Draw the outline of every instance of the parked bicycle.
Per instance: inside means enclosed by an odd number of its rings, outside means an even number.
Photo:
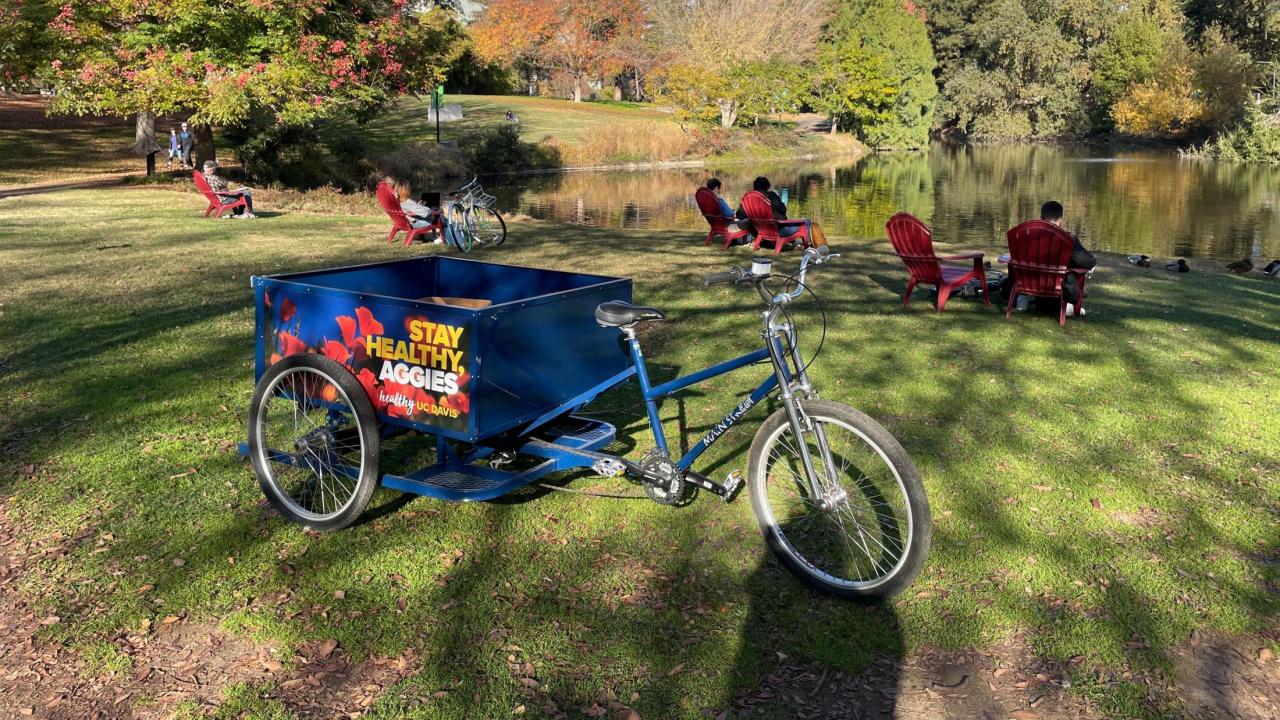
[[[500,213],[493,207],[496,197],[484,191],[476,177],[470,182],[452,193],[443,210],[447,225],[446,240],[464,252],[470,252],[475,245],[499,246],[505,241],[507,233],[505,222]]]
[[[767,546],[794,575],[821,590],[847,598],[887,598],[909,585],[923,566],[931,538],[930,508],[918,471],[898,441],[872,418],[844,404],[820,398],[808,372],[821,349],[803,358],[791,305],[806,291],[807,272],[837,257],[822,247],[805,250],[797,273],[774,276],[770,258],[705,278],[705,285],[728,283],[754,289],[765,305],[760,349],[689,375],[653,386],[637,334],[639,324],[666,319],[661,309],[630,304],[631,280],[501,265],[436,255],[371,265],[253,279],[258,317],[257,386],[249,413],[249,438],[240,451],[250,457],[264,492],[284,517],[319,530],[339,530],[363,514],[377,485],[451,501],[488,501],[560,471],[585,469],[638,482],[649,499],[664,505],[684,505],[700,487],[728,503],[745,487]],[[658,401],[712,378],[767,363],[771,369],[754,391],[739,401],[680,458],[673,455],[660,419]],[[633,378],[639,385],[656,447],[640,458],[625,458],[607,452],[617,428],[583,412],[597,397]],[[763,421],[751,444],[745,476],[736,470],[719,482],[693,469],[696,460],[755,407],[773,398],[780,407]],[[411,472],[386,472],[380,468],[380,439],[409,431],[435,436],[435,463]],[[482,289],[491,304],[474,308],[439,305],[436,296],[474,297]],[[289,339],[285,358],[273,360],[277,337]],[[355,353],[328,340],[341,329]],[[385,295],[366,295],[366,287],[380,287]]]

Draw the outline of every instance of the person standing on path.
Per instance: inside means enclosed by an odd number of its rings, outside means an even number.
[[[194,137],[189,129],[188,123],[184,122],[181,125],[181,129],[177,136],[181,151],[182,165],[183,169],[190,169],[194,167],[191,155],[194,142]]]

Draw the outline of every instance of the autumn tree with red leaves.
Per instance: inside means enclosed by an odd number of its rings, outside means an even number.
[[[619,39],[634,37],[644,23],[644,7],[641,0],[615,0],[605,3],[570,0],[493,0],[472,28],[478,53],[487,60],[498,60],[519,68],[532,69],[535,74],[531,80],[535,82],[537,69],[553,69],[565,73],[572,82],[574,102],[581,101],[584,90],[592,78],[601,77],[620,67]]]
[[[44,72],[58,93],[51,109],[60,113],[138,116],[136,153],[156,152],[154,115],[184,112],[198,128],[245,121],[253,112],[267,110],[278,125],[303,124],[344,112],[374,108],[399,95],[424,91],[441,80],[459,29],[443,10],[413,11],[406,0],[65,0],[46,28],[56,53]]]

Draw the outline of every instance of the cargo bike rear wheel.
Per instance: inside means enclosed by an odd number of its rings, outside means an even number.
[[[355,521],[366,508],[379,481],[379,428],[373,408],[362,386],[343,365],[320,355],[296,354],[274,363],[263,375],[256,387],[249,412],[249,455],[262,490],[274,507],[287,519],[315,530],[328,531],[341,529]]]

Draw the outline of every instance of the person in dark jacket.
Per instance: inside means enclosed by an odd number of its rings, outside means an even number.
[[[194,144],[194,134],[189,130],[188,123],[183,122],[177,136],[181,152],[182,164],[183,168],[194,168],[191,155]]]
[[[773,216],[775,220],[787,220],[787,208],[779,195],[771,190],[771,183],[767,177],[760,176],[753,181],[753,190],[764,194],[770,201]],[[740,205],[736,213],[740,227],[748,219],[744,208]]]
[[[1084,247],[1079,238],[1071,234],[1074,244],[1073,250],[1067,266],[1074,269],[1093,270],[1097,263],[1095,256],[1089,250]],[[1064,215],[1064,207],[1059,201],[1048,201],[1041,208],[1041,220],[1061,227]],[[1074,281],[1074,276],[1070,276],[1063,284],[1063,295],[1069,304],[1067,311],[1068,315],[1073,315],[1074,307],[1079,305],[1080,300],[1078,283]]]
[[[1067,267],[1091,270],[1096,266],[1096,258],[1081,242],[1075,235],[1071,234],[1074,245]],[[1041,208],[1041,220],[1061,227],[1064,215],[1064,206],[1059,201],[1048,201]],[[1069,304],[1067,310],[1068,317],[1074,315],[1075,308],[1079,303],[1079,286],[1072,275],[1063,282],[1063,295]],[[1012,269],[1001,285],[1000,290],[1005,297],[1011,292],[1014,282]],[[1082,307],[1080,315],[1086,314]]]
[[[767,177],[759,176],[753,182],[753,190],[762,193],[769,200],[773,218],[779,221],[787,220],[787,207],[778,194],[771,190],[771,184]],[[802,231],[805,226],[798,224],[787,226],[779,226],[779,236],[785,239]],[[748,230],[754,234],[749,221],[744,207],[740,205],[736,213],[739,228]],[[771,246],[772,242],[766,245]]]

